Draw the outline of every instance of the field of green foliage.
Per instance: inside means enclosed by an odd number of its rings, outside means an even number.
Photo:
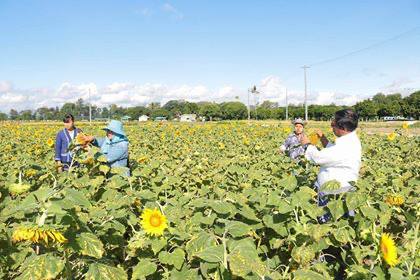
[[[388,135],[368,135],[362,130],[358,131],[363,147],[362,168],[355,192],[334,196],[326,208],[317,207],[313,185],[319,168],[303,160],[296,164],[279,153],[279,147],[291,130],[289,126],[275,122],[233,122],[196,124],[162,123],[131,124],[126,126],[130,147],[131,178],[123,176],[120,170],[110,169],[94,147],[79,149],[76,142],[72,148],[81,166],[64,173],[57,173],[53,159],[54,138],[61,125],[13,123],[0,123],[0,279],[7,279],[233,279],[333,279],[342,265],[348,279],[418,279],[420,262],[419,246],[420,140],[419,136],[407,137],[410,127],[406,126]],[[100,124],[81,126],[85,134],[102,135]],[[340,251],[341,261],[324,261],[326,252],[332,248]],[[325,224],[318,224],[317,217],[326,211],[332,212],[333,220]],[[341,217],[349,209],[355,209],[356,217],[347,219]],[[329,139],[334,139],[328,126],[322,124]],[[333,183],[324,188],[335,188]]]

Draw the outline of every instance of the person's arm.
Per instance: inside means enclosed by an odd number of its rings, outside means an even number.
[[[335,145],[330,145],[332,144],[327,143],[327,147],[321,150],[317,150],[316,146],[310,144],[309,138],[305,135],[301,138],[301,143],[305,150],[305,157],[316,164],[324,166],[329,166],[340,162],[340,151],[338,151]]]
[[[319,137],[322,144],[324,148],[328,146],[329,142],[329,141],[326,137],[321,130],[319,130],[316,132]]]
[[[109,151],[107,155],[106,153],[107,160],[108,158],[108,163],[112,163],[118,160],[124,159],[128,157],[128,142],[121,142],[116,145],[112,145],[112,146]]]
[[[340,162],[340,152],[336,149],[334,145],[332,145],[328,147],[321,150],[319,150],[313,145],[308,145],[306,149],[305,156],[307,159],[315,163],[316,164],[323,166],[330,166],[336,164]]]
[[[102,145],[105,140],[105,138],[96,138],[93,136],[84,136],[83,141],[90,143],[94,146],[99,147],[103,146]]]
[[[287,137],[285,141],[280,147],[280,151],[283,152],[284,152],[289,148],[290,144],[290,137],[288,137],[288,139]]]
[[[62,140],[60,134],[61,133],[57,133],[55,144],[55,155],[54,160],[57,161],[61,162],[61,152]]]

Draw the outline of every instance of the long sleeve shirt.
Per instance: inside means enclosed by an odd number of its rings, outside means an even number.
[[[280,150],[286,152],[292,160],[293,159],[297,159],[299,156],[304,155],[305,151],[300,142],[298,135],[294,133],[291,133],[286,139],[284,143],[280,146]]]
[[[67,129],[64,129],[58,132],[56,136],[55,147],[55,154],[54,159],[63,163],[70,163],[72,160],[71,154],[68,150],[69,146],[72,141],[77,135],[77,134],[81,132],[81,130],[77,128],[74,128],[71,135]]]
[[[335,194],[345,192],[350,190],[353,188],[350,184],[351,181],[357,181],[361,162],[361,143],[355,131],[354,131],[343,136],[337,138],[335,144],[330,143],[329,142],[325,149],[319,150],[313,145],[309,145],[305,153],[305,157],[316,164],[320,165],[320,170],[317,177],[316,187],[319,189],[325,183],[332,180],[336,180],[341,183],[341,188],[339,190],[331,191],[324,191],[323,194]]]
[[[128,141],[123,141],[115,143],[111,143],[108,151],[107,151],[105,155],[110,166],[111,167],[127,167],[128,165]],[[107,144],[106,143],[106,138],[95,138],[94,145],[100,147],[102,151],[102,146]]]

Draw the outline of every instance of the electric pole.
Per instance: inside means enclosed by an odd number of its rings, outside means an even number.
[[[288,92],[286,87],[286,114],[285,119],[288,120]]]
[[[307,96],[307,72],[306,70],[311,67],[305,65],[302,67],[304,70],[304,79],[305,93],[304,98],[305,114],[305,121],[309,120],[308,119],[308,113]]]
[[[247,105],[248,113],[248,121],[250,121],[250,93],[251,89],[248,89],[248,107]]]
[[[92,116],[91,103],[91,91],[89,87],[89,123],[91,123]]]

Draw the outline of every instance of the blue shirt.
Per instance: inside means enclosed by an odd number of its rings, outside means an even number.
[[[111,167],[128,167],[128,146],[129,142],[127,141],[122,141],[115,143],[111,143],[109,148],[106,154],[105,155],[110,166]],[[101,148],[101,151],[104,144],[105,146],[106,144],[106,138],[95,138],[94,145]]]
[[[67,163],[67,164],[71,163],[72,159],[70,151],[68,151],[68,149],[70,145],[72,140],[69,133],[67,129],[62,129],[64,130],[59,131],[56,136],[55,147],[55,155],[54,159],[63,163]],[[75,138],[79,132],[80,134],[81,130],[77,128],[74,128],[74,136]]]
[[[295,133],[291,133],[287,138],[282,146],[282,149],[288,154],[291,159],[296,159],[301,156],[305,154],[305,150],[302,146],[298,137]]]

